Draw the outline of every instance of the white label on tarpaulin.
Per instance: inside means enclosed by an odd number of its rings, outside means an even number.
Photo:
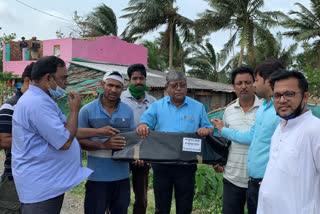
[[[184,137],[183,140],[183,146],[182,150],[184,151],[195,152],[201,152],[201,139],[193,138],[188,138]]]

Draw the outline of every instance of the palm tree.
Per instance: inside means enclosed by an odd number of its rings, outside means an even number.
[[[90,36],[95,36],[112,35],[117,36],[117,32],[118,28],[117,23],[117,19],[115,14],[112,9],[107,6],[103,4],[94,9],[94,11],[89,14],[86,21],[91,31],[89,35]]]
[[[159,45],[155,40],[155,42],[144,40],[140,43],[140,44],[147,48],[148,50],[148,67],[155,70],[163,71],[167,68],[167,64],[165,61],[163,56],[159,54],[159,49],[160,49]]]
[[[282,44],[283,37],[281,33],[279,32],[278,32],[274,40],[268,40],[270,41],[265,40],[257,39],[256,52],[256,58],[258,62],[260,62],[266,59],[271,58],[273,57],[278,59],[288,68],[292,67],[293,63],[295,59],[295,53],[297,49],[298,45],[297,43],[291,44],[288,48],[284,48]]]
[[[176,0],[130,0],[129,7],[125,8],[124,11],[128,11],[129,13],[125,15],[121,16],[121,18],[129,18],[129,21],[125,30],[122,35],[127,38],[137,37],[138,38],[142,37],[146,33],[153,31],[157,29],[162,25],[166,25],[165,33],[161,44],[161,49],[167,46],[169,47],[169,69],[171,70],[173,66],[173,50],[174,36],[178,29],[182,34],[185,41],[189,34],[190,29],[192,29],[193,21],[179,14],[178,13],[178,8],[173,5]]]
[[[300,41],[309,41],[310,39],[314,39],[312,46],[317,50],[318,61],[317,64],[317,68],[320,69],[320,0],[310,0],[311,4],[311,10],[308,9],[303,5],[299,3],[295,3],[300,9],[300,11],[289,11],[289,15],[294,15],[294,18],[287,17],[282,23],[283,27],[290,29],[290,30],[282,34],[292,38],[299,42]]]
[[[237,39],[239,41],[237,45],[240,46],[240,52],[238,66],[242,64],[245,48],[251,63],[255,65],[255,52],[254,41],[256,36],[262,36],[266,39],[270,39],[269,35],[273,35],[267,29],[279,24],[278,20],[285,15],[278,11],[273,11],[263,12],[260,10],[264,4],[264,0],[206,0],[209,4],[212,10],[207,10],[201,15],[199,20],[197,20],[195,25],[197,33],[201,36],[220,30],[231,30],[232,35],[228,42],[224,46],[221,52],[223,58],[228,56],[234,46]]]
[[[220,72],[219,67],[219,65],[224,63],[224,59],[221,59],[220,54],[216,53],[213,46],[212,45],[207,39],[204,44],[197,44],[192,47],[192,51],[191,52],[192,56],[186,59],[185,61],[187,65],[191,67],[191,69],[187,71],[189,75],[199,78],[217,82],[223,79],[224,83],[226,78],[223,77],[226,75],[226,70],[230,68],[230,62],[226,64],[226,68],[225,66]]]
[[[140,43],[141,44],[148,48],[148,67],[149,67],[156,70],[165,71],[168,67],[168,61],[165,59],[168,59],[168,46],[162,47],[163,36],[164,37],[165,36],[165,32],[160,32],[160,35],[153,42],[145,40]],[[175,34],[174,39],[173,51],[173,55],[175,56],[172,61],[172,64],[175,69],[181,70],[185,73],[185,61],[191,50],[190,48],[186,48],[186,51],[183,46],[183,44],[180,40],[180,36],[177,34]],[[191,39],[192,35],[190,35]]]

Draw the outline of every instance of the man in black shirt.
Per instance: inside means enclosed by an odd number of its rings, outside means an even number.
[[[27,48],[28,44],[25,40],[25,37],[22,37],[21,39],[22,41],[20,43],[20,49],[21,59],[23,59],[23,55],[22,52],[23,48]]]
[[[4,149],[5,151],[6,159],[4,163],[4,171],[1,177],[0,182],[0,213],[20,213],[20,203],[15,186],[12,174],[11,165],[11,155],[12,133],[12,116],[14,111],[14,107],[24,92],[27,91],[31,82],[31,73],[32,67],[34,63],[32,61],[25,69],[22,75],[22,88],[17,90],[16,94],[5,102],[0,108],[0,150]]]

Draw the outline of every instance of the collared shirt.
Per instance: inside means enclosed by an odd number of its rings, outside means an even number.
[[[12,123],[12,170],[19,198],[22,203],[35,203],[50,199],[62,194],[76,186],[86,179],[92,171],[89,169],[82,167],[81,158],[81,150],[78,142],[75,137],[68,150],[59,150],[69,139],[70,133],[65,127],[67,121],[65,117],[54,101],[41,89],[35,86],[30,85],[29,88],[20,99],[15,107]]]
[[[139,123],[141,116],[146,109],[148,109],[151,104],[156,101],[156,98],[155,98],[147,93],[146,91],[145,93],[145,97],[143,101],[139,103],[132,95],[129,90],[128,88],[127,90],[123,91],[121,95],[121,101],[127,104],[133,109],[134,115],[135,126],[137,127]]]
[[[248,153],[247,161],[248,175],[254,178],[263,178],[268,161],[269,157],[270,144],[273,133],[279,123],[280,119],[276,114],[273,103],[273,100],[268,101],[266,99],[259,108],[256,114],[256,120],[250,131],[244,132],[237,130],[227,128],[223,126],[221,133],[222,136],[236,142],[243,144],[250,144],[250,147]]]
[[[14,110],[14,108],[16,104],[22,95],[21,91],[17,90],[16,94],[5,102],[1,107],[0,110],[0,133],[7,133],[11,134],[12,132],[12,117]],[[3,178],[7,176],[9,180],[13,179],[12,175],[11,162],[11,149],[5,149],[6,160],[4,162],[4,171],[2,177]]]
[[[202,127],[208,127],[213,128],[212,124],[209,121],[205,110],[203,104],[191,98],[186,96],[183,104],[178,108],[172,103],[170,98],[171,97],[167,96],[155,102],[145,111],[141,117],[140,123],[144,123],[148,125],[151,131],[154,127],[156,131],[169,132],[181,132],[188,133],[197,132],[198,129]]]
[[[320,129],[320,120],[311,114],[313,113],[309,110],[298,117],[287,121],[282,120],[276,129],[272,138],[270,153],[270,157],[266,172],[260,188],[258,207],[257,213],[262,214],[287,213],[294,214],[312,214],[320,213],[320,137],[319,133]]]
[[[223,175],[225,179],[226,179],[236,186],[243,188],[247,188],[248,186],[247,158],[249,147],[249,145],[245,144],[241,144],[234,141],[233,140],[229,148],[229,153],[227,163],[224,169]],[[256,113],[258,109],[262,102],[259,98],[255,96],[255,99],[252,107],[245,113],[239,103],[239,97],[235,103],[226,108],[223,116],[223,120],[225,127],[242,131],[249,131],[253,125],[255,121]]]
[[[103,106],[101,102],[102,94],[95,100],[82,107],[79,114],[79,127],[88,128],[100,128],[106,126],[110,126],[117,129],[121,132],[127,132],[131,131],[135,129],[134,121],[134,117],[132,109],[126,104],[120,101],[117,108],[110,117],[109,113],[103,108]],[[125,179],[129,177],[129,164],[126,162],[113,161],[111,158],[112,156],[112,150],[95,150],[93,151],[88,151],[88,155],[87,166],[94,171],[89,177],[88,179],[92,181],[113,181]],[[92,141],[96,141],[101,142],[105,141],[110,137],[107,136],[103,137],[95,137],[91,138]]]

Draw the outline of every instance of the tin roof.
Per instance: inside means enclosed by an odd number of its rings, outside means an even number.
[[[73,91],[83,92],[96,91],[100,89],[100,82],[105,72],[112,71],[117,71],[122,74],[125,79],[128,80],[127,71],[128,65],[90,61],[70,61],[71,64],[69,68],[69,78],[70,86],[67,88]],[[208,90],[222,92],[232,93],[234,90],[232,86],[227,84],[209,81],[195,78],[191,77],[187,77],[187,85],[188,89]],[[147,86],[150,88],[164,88],[166,83],[165,77],[166,73],[165,72],[157,71],[147,68]]]

